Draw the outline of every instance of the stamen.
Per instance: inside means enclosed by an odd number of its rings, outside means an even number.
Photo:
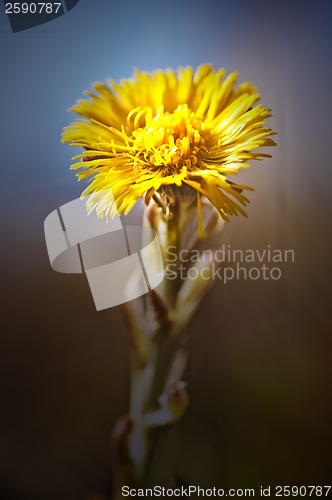
[[[191,111],[186,104],[178,106],[173,113],[165,112],[163,106],[159,108],[156,115],[152,118],[152,109],[149,107],[143,108],[135,108],[126,119],[130,122],[135,114],[134,123],[135,130],[132,131],[134,156],[142,158],[147,163],[154,167],[159,166],[164,166],[168,176],[171,173],[177,174],[184,165],[189,169],[198,162],[197,155],[202,147],[204,147],[205,142],[200,133],[201,125],[201,121],[196,114]],[[145,127],[139,127],[139,126],[145,114]]]

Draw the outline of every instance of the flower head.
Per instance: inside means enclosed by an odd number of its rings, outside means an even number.
[[[241,206],[245,206],[248,200],[243,194],[243,189],[252,189],[232,182],[226,176],[235,175],[241,169],[249,166],[247,161],[251,159],[260,160],[271,155],[252,151],[258,148],[276,144],[271,140],[272,130],[264,125],[266,119],[272,114],[260,104],[253,106],[260,96],[250,83],[244,83],[235,89],[237,73],[232,73],[225,78],[225,69],[215,71],[210,64],[199,67],[194,75],[192,68],[180,68],[176,74],[173,70],[158,70],[151,74],[137,70],[133,79],[123,81],[119,84],[109,80],[109,85],[95,83],[93,87],[96,93],[86,92],[90,99],[78,101],[71,111],[84,117],[65,128],[62,141],[83,147],[86,151],[74,157],[77,161],[71,168],[81,170],[77,175],[79,180],[89,178],[89,184],[81,196],[90,195],[87,205],[89,211],[96,209],[99,217],[128,213],[141,196],[148,205],[153,195],[181,189],[196,193],[199,213],[201,209],[200,195],[209,199],[226,221],[228,215],[246,214]]]

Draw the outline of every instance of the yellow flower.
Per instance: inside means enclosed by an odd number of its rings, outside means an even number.
[[[136,71],[133,79],[124,80],[119,84],[109,80],[109,85],[96,83],[92,86],[97,93],[85,92],[91,100],[81,100],[70,110],[86,118],[79,119],[64,129],[63,140],[88,151],[75,156],[72,160],[79,160],[70,168],[82,170],[77,174],[79,180],[90,177],[88,187],[83,191],[82,196],[90,194],[87,206],[89,212],[96,209],[99,217],[107,217],[129,212],[141,196],[147,205],[153,195],[184,190],[197,193],[198,215],[201,219],[201,194],[209,199],[224,219],[229,215],[246,214],[240,205],[246,205],[248,200],[241,191],[252,188],[229,181],[227,175],[236,175],[240,168],[249,167],[247,161],[251,159],[260,160],[271,155],[252,151],[260,147],[276,145],[269,137],[274,133],[264,125],[265,119],[272,115],[261,104],[253,106],[260,96],[250,83],[244,83],[235,89],[237,73],[233,73],[224,78],[225,69],[215,70],[208,64],[199,67],[194,75],[192,68],[180,68],[176,74],[173,70],[158,70],[151,74]]]

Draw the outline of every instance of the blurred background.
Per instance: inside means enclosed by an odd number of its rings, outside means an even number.
[[[188,378],[191,405],[186,417],[161,439],[155,477],[161,481],[173,470],[187,483],[240,488],[274,484],[287,485],[330,484],[332,457],[332,422],[331,233],[331,94],[332,4],[328,1],[267,2],[262,0],[149,1],[81,0],[74,9],[54,21],[26,31],[12,33],[2,4],[0,10],[1,84],[1,226],[0,443],[0,497],[6,500],[81,500],[96,492],[107,497],[111,490],[110,430],[116,419],[126,412],[129,386],[126,334],[118,307],[96,313],[85,276],[56,274],[50,267],[44,240],[43,221],[51,211],[79,196],[82,189],[69,167],[73,150],[59,142],[62,128],[74,118],[66,111],[94,81],[130,77],[135,66],[144,70],[191,65],[195,67],[206,61],[239,73],[239,82],[249,81],[258,87],[264,106],[274,110],[269,125],[278,133],[272,159],[253,163],[239,179],[253,186],[247,220],[233,218],[223,232],[224,242],[235,249],[294,249],[296,262],[284,263],[280,280],[233,280],[226,284],[218,282],[191,326],[190,360]]]

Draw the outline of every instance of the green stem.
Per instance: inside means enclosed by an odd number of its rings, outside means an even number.
[[[154,456],[161,431],[168,425],[181,418],[188,405],[188,396],[183,385],[183,376],[187,360],[187,348],[188,336],[185,331],[199,304],[212,284],[208,281],[197,279],[193,282],[183,281],[179,275],[177,279],[164,279],[162,286],[158,288],[158,293],[154,290],[140,299],[124,306],[128,322],[131,356],[131,395],[129,415],[125,419],[115,445],[118,469],[118,498],[121,498],[121,485],[137,487],[152,485],[151,464],[155,462]],[[160,240],[165,266],[171,259],[177,269],[179,264],[179,251],[184,244],[186,248],[196,248],[201,242],[187,236],[195,207],[191,199],[184,200],[177,192],[170,196],[165,195],[162,199],[157,198],[146,214],[150,226],[156,230]],[[214,208],[207,218],[202,239],[206,241],[221,228]]]
[[[180,221],[180,212],[181,208],[180,203],[180,198],[176,195],[169,206],[169,212],[167,218],[163,217],[163,221],[165,225],[166,238],[165,239],[165,250],[164,254],[165,262],[165,268],[170,261],[171,263],[171,257],[174,257],[174,253],[176,253],[176,260],[172,259],[172,263],[177,266],[178,253],[180,237],[180,229],[179,225]],[[164,281],[163,297],[172,309],[174,308],[176,302],[179,284],[178,279],[166,279]]]
[[[157,410],[159,406],[159,398],[163,393],[174,352],[176,347],[170,336],[171,323],[167,317],[159,317],[161,323],[151,337],[147,359],[143,366],[132,365],[130,418],[133,424],[132,430],[128,436],[128,450],[132,465],[134,480],[136,484],[145,484],[148,478],[150,464],[158,437],[158,429],[152,429],[146,426],[145,417],[148,413]],[[165,233],[165,258],[167,262],[169,247],[178,248],[179,240],[180,199],[176,195],[168,205],[167,211],[160,214],[160,222],[164,225]],[[171,310],[175,307],[178,289],[178,284],[176,280],[166,280],[161,297],[162,302]]]
[[[133,351],[131,366],[131,396],[129,416],[131,428],[126,437],[126,451],[124,463],[120,464],[123,483],[137,487],[145,486],[154,479],[149,474],[160,431],[163,427],[152,427],[147,425],[146,416],[161,409],[159,398],[164,392],[177,351],[180,347],[172,334],[174,311],[179,290],[181,284],[179,279],[172,280],[165,278],[162,290],[158,295],[154,292],[144,298],[145,312],[149,311],[157,319],[155,331],[149,333],[137,330],[137,326],[143,318],[137,316],[136,311],[126,310],[130,320],[128,327],[135,325],[135,333],[132,327],[131,332]],[[164,236],[162,244],[166,266],[169,259],[169,248],[172,247],[172,258],[178,252],[181,235],[180,230],[180,196],[175,194],[167,203],[167,210],[159,210],[159,227],[162,231]],[[139,339],[143,339],[147,350],[143,363],[137,350],[135,357],[135,346],[140,345]],[[156,224],[155,217],[152,222]]]

